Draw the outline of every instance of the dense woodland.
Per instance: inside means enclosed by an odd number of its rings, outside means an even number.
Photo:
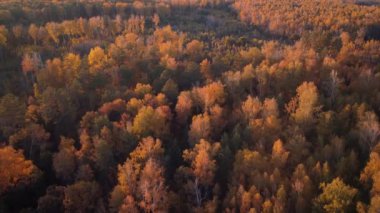
[[[0,212],[119,212],[123,213],[146,212],[252,212],[278,213],[285,212],[338,212],[380,213],[380,8],[376,1],[300,0],[141,0],[132,1],[3,0],[0,4]]]

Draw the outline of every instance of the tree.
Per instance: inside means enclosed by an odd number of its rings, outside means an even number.
[[[319,112],[318,101],[318,93],[317,88],[314,84],[313,82],[305,82],[297,88],[297,97],[296,95],[297,108],[291,114],[292,118],[294,118],[295,122],[298,124],[309,124],[315,121],[315,113]]]
[[[380,156],[378,152],[379,151],[372,151],[370,154],[370,158],[366,166],[361,173],[360,178],[361,182],[363,183],[367,183],[372,182],[372,187],[370,195],[371,195],[371,198],[369,207],[368,212],[373,213],[378,212],[380,209],[380,204],[379,206],[380,200]]]
[[[243,102],[241,107],[242,113],[246,121],[248,121],[251,119],[253,119],[258,118],[262,109],[262,104],[258,98],[257,97],[253,98],[252,96],[248,96],[248,98]]]
[[[365,148],[365,150],[369,149],[370,151],[379,141],[380,131],[380,127],[377,116],[374,112],[368,111],[370,112],[365,112],[363,116],[359,117],[359,121],[357,125],[358,126],[360,138],[362,143]]]
[[[246,65],[250,63],[256,65],[260,62],[261,62],[263,58],[263,54],[261,52],[259,48],[255,47],[252,47],[245,51],[244,50],[240,51],[240,54],[242,58],[244,64]]]
[[[343,81],[340,79],[336,70],[332,70],[329,77],[328,81],[326,83],[326,88],[327,92],[330,102],[333,105],[335,103],[336,99],[339,94],[339,90],[340,86],[341,85]]]
[[[130,213],[139,213],[139,210],[137,206],[136,202],[132,196],[127,196],[124,200],[121,207],[120,206],[120,210],[118,212],[125,213],[129,212]],[[116,212],[118,211],[114,211]]]
[[[200,64],[200,71],[202,75],[205,80],[210,81],[213,79],[213,74],[211,68],[211,64],[209,60],[208,59],[204,59]]]
[[[57,177],[62,180],[66,182],[71,182],[69,181],[73,180],[77,165],[77,160],[75,155],[74,140],[61,137],[61,141],[59,147],[59,152],[53,155],[53,167]]]
[[[52,144],[50,140],[50,135],[41,125],[33,123],[28,123],[25,127],[21,129],[17,132],[9,137],[9,144],[13,147],[17,149],[22,149],[26,158],[30,159],[40,168],[45,169],[50,168],[50,164]]]
[[[215,105],[209,109],[212,133],[211,137],[219,137],[222,133],[227,123],[226,114],[226,110],[222,107],[216,104],[217,105]]]
[[[59,58],[54,58],[46,61],[45,67],[38,72],[37,75],[37,82],[38,80],[40,86],[44,88],[50,86],[54,88],[63,88],[68,81],[67,80],[66,72],[63,68],[61,59]]]
[[[216,162],[214,159],[220,150],[220,144],[216,143],[211,145],[208,141],[201,139],[198,144],[196,144],[193,150],[185,150],[183,156],[187,161],[191,162],[192,167],[194,174],[198,179],[200,184],[204,184],[207,185],[212,183],[216,169]]]
[[[38,204],[37,211],[43,213],[48,213],[54,211],[60,212],[64,212],[63,199],[64,201],[64,187],[62,186],[49,186],[46,191],[46,194],[38,199]]]
[[[269,167],[269,165],[266,159],[257,151],[252,151],[248,149],[241,149],[235,154],[235,158],[233,166],[232,179],[234,183],[238,184],[251,186],[255,185],[255,180],[254,176],[260,171],[264,171],[265,169]]]
[[[263,204],[262,209],[263,213],[269,213],[273,212],[273,205],[271,201],[269,200],[265,200],[265,202]]]
[[[170,79],[166,81],[162,89],[162,91],[165,95],[167,97],[171,100],[175,100],[175,99],[178,95],[178,86],[176,82],[174,80]]]
[[[127,160],[123,165],[118,165],[118,184],[114,188],[111,194],[109,204],[110,202],[110,211],[116,212],[120,210],[120,208],[126,208],[126,207],[130,208],[132,207],[137,210],[137,204],[135,200],[134,196],[137,192],[138,176],[142,165],[138,164],[135,165],[131,160]]]
[[[38,30],[38,34],[37,38],[38,40],[36,41],[41,41],[45,43],[43,44],[49,44],[49,36],[48,32],[44,26],[40,26]]]
[[[152,90],[153,90],[152,86],[148,84],[137,83],[135,87],[134,92],[138,98],[142,98],[147,94],[152,94]]]
[[[284,185],[281,185],[279,189],[277,190],[276,195],[276,196],[273,208],[273,212],[275,213],[279,213],[286,212],[286,203],[287,196],[286,191]]]
[[[101,47],[95,47],[91,49],[89,54],[88,57],[88,63],[90,67],[90,73],[92,73],[94,74],[98,72],[103,70],[106,66],[108,59],[108,58],[104,51]]]
[[[225,100],[226,94],[225,95],[224,85],[220,82],[214,82],[210,83],[205,86],[200,88],[194,88],[193,91],[192,91],[198,102],[198,105],[204,109],[205,111],[209,108],[216,104],[218,104],[222,106]]]
[[[357,189],[351,187],[346,185],[340,178],[335,178],[330,184],[322,183],[320,186],[323,192],[315,199],[315,207],[330,213],[341,212],[346,212],[350,207],[353,204],[352,201],[354,197],[357,193]]]
[[[178,64],[175,58],[174,57],[170,57],[168,54],[166,55],[162,57],[161,56],[160,64],[165,67],[165,68],[169,70],[174,71],[178,68]]]
[[[370,202],[369,209],[368,209],[370,213],[372,213],[379,212],[380,208],[380,172],[378,172],[373,176],[372,181],[373,179],[373,183],[371,191],[371,198]]]
[[[57,88],[47,87],[40,96],[38,100],[39,104],[39,112],[46,125],[51,125],[62,124],[62,122],[68,122],[65,124],[73,124],[70,122],[74,122],[78,111],[77,111],[79,103],[77,101],[76,97],[73,97],[74,94],[69,89],[63,88],[55,89]]]
[[[277,101],[274,99],[265,99],[263,103],[256,97],[248,96],[247,100],[242,103],[240,116],[244,122],[249,124],[249,128],[252,133],[252,138],[256,141],[261,142],[256,144],[257,145],[263,147],[268,143],[270,143],[275,140],[278,133],[281,127],[279,116]]]
[[[366,166],[361,173],[360,178],[360,179],[362,182],[366,182],[372,179],[375,174],[380,171],[380,157],[379,153],[375,152],[371,152],[370,155],[369,161],[368,161]]]
[[[177,121],[181,124],[185,124],[190,116],[193,104],[192,98],[191,97],[191,93],[188,91],[182,91],[178,97],[177,103],[175,108],[177,116]]]
[[[55,44],[59,44],[60,40],[59,36],[61,35],[62,31],[61,25],[57,23],[53,22],[50,22],[45,25],[45,28],[50,38],[51,39],[52,39]]]
[[[187,44],[186,47],[186,51],[187,53],[193,60],[198,61],[201,59],[202,55],[201,55],[203,51],[204,45],[203,43],[197,40],[193,40]]]
[[[253,185],[247,190],[245,190],[243,185],[239,185],[231,187],[230,186],[230,191],[228,195],[227,194],[226,205],[228,201],[228,207],[226,212],[234,212],[240,210],[240,212],[261,212],[261,208],[263,207],[263,198],[258,189]]]
[[[143,107],[139,110],[137,115],[136,116],[133,121],[132,131],[136,134],[142,136],[142,137],[152,135],[158,137],[167,135],[169,132],[169,125],[170,115],[166,115],[162,113],[161,113],[160,109],[163,109],[161,108],[154,109],[150,106],[146,106],[148,107]]]
[[[97,208],[97,210],[102,211],[99,207],[101,204],[101,191],[99,185],[95,182],[79,181],[72,185],[65,187],[64,192],[64,198],[63,203],[65,208],[65,212],[94,212]]]
[[[39,28],[34,24],[31,24],[29,27],[28,31],[29,35],[33,40],[35,45],[37,44],[38,36],[39,32]]]
[[[23,35],[24,31],[23,33],[24,30],[22,25],[17,25],[12,27],[12,32],[14,36],[16,39],[20,39]]]
[[[290,130],[288,134],[289,135],[288,137],[289,139],[286,144],[286,148],[290,153],[289,158],[289,162],[292,166],[296,166],[301,163],[308,157],[310,156],[310,151],[311,145],[309,141],[307,141],[304,135],[298,127],[295,128]]]
[[[152,159],[149,159],[141,173],[140,180],[138,186],[138,190],[142,198],[139,205],[145,212],[167,212],[169,207],[168,202],[168,197],[167,188],[165,184],[164,174],[164,170],[162,166],[161,166]]]
[[[23,57],[21,65],[22,65],[22,70],[25,75],[29,74],[27,73],[32,73],[32,74],[39,70],[42,64],[41,59],[38,53],[34,52],[28,54],[25,54]]]
[[[101,175],[107,179],[105,180],[109,180],[110,174],[113,174],[115,170],[114,170],[116,163],[115,164],[115,159],[114,155],[117,154],[113,152],[111,145],[111,139],[109,138],[104,139],[102,138],[95,137],[94,140],[94,154],[93,159],[95,162],[96,168],[98,172]]]
[[[9,146],[4,147],[0,148],[0,195],[2,194],[11,188],[19,185],[28,184],[34,181],[39,175],[39,171],[37,167],[33,165],[32,161],[26,160],[21,152],[16,150]]]
[[[158,14],[156,13],[155,13],[152,18],[152,20],[155,26],[155,28],[158,28],[160,23],[160,18]]]
[[[183,152],[183,157],[190,165],[190,167],[180,167],[178,172],[186,177],[185,182],[185,192],[189,194],[190,202],[194,204],[196,208],[202,207],[205,202],[210,199],[212,194],[211,191],[212,187],[215,183],[214,182],[215,173],[217,168],[216,160],[215,160],[221,149],[220,143],[215,143],[211,144],[207,141],[202,139],[192,149],[188,149]]]
[[[272,160],[275,166],[280,168],[285,165],[286,162],[288,158],[289,154],[285,149],[282,141],[280,140],[276,140],[273,145],[272,152]]]
[[[268,41],[267,43],[266,41],[261,49],[262,54],[266,57],[265,58],[271,62],[275,62],[280,60],[282,57],[282,51],[280,43],[276,41]]]
[[[0,129],[3,136],[7,137],[14,133],[23,126],[24,122],[24,117],[26,110],[26,105],[24,101],[20,98],[12,94],[6,94],[6,95],[0,98]]]
[[[63,62],[63,69],[64,69],[67,76],[65,77],[68,79],[72,80],[79,75],[79,73],[81,66],[81,59],[79,55],[73,53],[69,53],[64,57]]]
[[[307,174],[306,171],[305,167],[303,164],[299,164],[293,173],[292,178],[292,188],[293,206],[295,207],[295,211],[298,212],[303,212],[309,210],[310,208],[309,204],[311,204],[312,188],[312,184],[311,180]]]
[[[157,193],[161,194],[166,192],[166,187],[159,184],[164,184],[163,173],[163,169],[159,163],[162,162],[163,154],[164,151],[160,140],[149,137],[142,139],[142,140],[134,151],[130,153],[130,157],[123,164],[118,166],[118,182],[111,194],[110,203],[110,207],[112,211],[118,211],[122,209],[130,208],[136,210],[139,206],[148,210],[152,208],[157,209],[166,208],[166,198],[162,197],[159,199]],[[151,181],[155,181],[155,184],[151,185]],[[151,160],[149,167],[147,163]],[[141,184],[138,183],[142,180]]]
[[[211,125],[211,119],[207,112],[206,114],[202,114],[194,116],[193,117],[189,132],[188,131],[189,138],[189,142],[192,146],[193,145],[199,141],[201,139],[206,139],[206,140],[210,138],[212,130]]]
[[[159,49],[160,55],[163,56],[167,55],[170,57],[174,57],[178,56],[180,51],[182,51],[183,45],[184,35],[182,34],[178,34],[177,32],[173,31],[170,25],[169,25],[162,28],[159,28],[154,31],[154,38],[157,45]]]
[[[6,47],[5,46],[7,45],[8,35],[8,30],[4,25],[0,25],[0,46]]]

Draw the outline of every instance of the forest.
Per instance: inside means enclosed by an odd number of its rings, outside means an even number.
[[[380,2],[376,0],[11,0],[0,0],[0,213],[45,213],[140,213],[188,212],[205,213],[223,212],[228,213],[323,213],[380,213]]]

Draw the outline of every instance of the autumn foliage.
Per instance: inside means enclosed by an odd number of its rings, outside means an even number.
[[[380,208],[380,7],[375,0],[121,0],[72,1],[13,0],[0,2],[0,212],[242,212],[361,212],[379,213]]]

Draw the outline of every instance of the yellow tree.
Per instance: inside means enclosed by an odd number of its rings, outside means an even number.
[[[201,58],[201,55],[203,51],[204,44],[201,42],[197,40],[193,40],[187,44],[186,47],[186,51],[187,53],[192,59],[197,61],[198,60]]]
[[[138,206],[149,209],[150,208],[158,208],[158,206],[152,206],[154,203],[161,202],[163,198],[158,199],[157,194],[148,194],[151,193],[156,192],[160,194],[167,190],[165,186],[158,184],[163,184],[164,181],[162,176],[158,177],[157,175],[163,174],[163,168],[159,164],[162,160],[164,151],[160,140],[150,137],[142,139],[142,140],[134,151],[130,155],[123,165],[118,165],[118,182],[111,194],[110,205],[112,211],[117,211],[128,208],[138,209]],[[151,185],[147,182],[151,182],[153,177],[157,178],[155,184]],[[146,186],[140,186],[139,181],[143,181],[140,183]],[[147,164],[148,161],[152,161],[149,166]],[[166,205],[162,205],[161,207]],[[155,197],[148,197],[153,196]]]
[[[219,153],[221,148],[220,143],[214,143],[212,144],[205,140],[201,139],[198,144],[197,143],[193,149],[184,150],[183,155],[183,159],[190,164],[190,167],[180,167],[178,172],[186,177],[186,182],[184,187],[186,192],[190,194],[189,198],[191,202],[198,208],[202,207],[205,202],[206,201],[213,197],[212,196],[211,190],[215,184],[214,181],[215,174],[217,167],[216,158]]]
[[[45,25],[45,28],[49,36],[54,42],[55,44],[59,44],[60,40],[59,37],[62,33],[62,26],[59,24],[54,22],[50,22]]]
[[[35,46],[37,43],[39,31],[39,28],[34,24],[31,24],[29,27],[28,32],[29,36],[33,39]]]
[[[297,89],[297,95],[295,100],[297,104],[296,108],[291,114],[296,123],[301,125],[304,124],[308,124],[312,123],[315,119],[315,113],[317,113],[319,109],[318,104],[318,92],[317,88],[313,82],[304,82],[304,83],[300,85]]]
[[[330,213],[346,212],[352,204],[352,200],[357,193],[357,189],[351,187],[346,185],[340,178],[335,178],[330,184],[322,183],[320,187],[323,192],[315,199],[315,203],[316,207],[324,210],[325,212]]]
[[[201,139],[208,139],[210,138],[212,129],[211,128],[211,119],[207,112],[203,114],[197,115],[192,118],[192,121],[189,132],[188,133],[189,137],[189,141],[191,145],[193,145],[199,141]]]
[[[152,135],[157,137],[161,137],[166,135],[169,131],[169,125],[170,115],[165,114],[163,111],[163,106],[158,108],[154,109],[150,106],[143,106],[138,112],[133,122],[132,131],[136,134],[140,136],[147,136]],[[166,110],[170,113],[170,109]]]
[[[380,155],[378,151],[372,151],[370,155],[370,158],[366,166],[362,172],[360,176],[360,180],[364,183],[367,183],[372,182],[372,187],[370,195],[371,195],[370,206],[369,204],[368,212],[372,213],[379,212],[380,210]]]
[[[92,73],[94,74],[100,71],[105,68],[108,60],[108,58],[104,51],[101,47],[95,47],[91,49],[89,54],[88,57],[88,63],[90,67],[90,73]]]
[[[285,150],[283,143],[280,139],[274,142],[272,150],[272,157],[271,159],[273,163],[275,166],[280,168],[284,166],[288,158],[289,154],[289,152]]]
[[[78,75],[80,70],[81,64],[81,59],[79,55],[73,53],[69,53],[64,57],[63,62],[63,68],[66,74],[66,78],[71,80]]]
[[[9,146],[5,146],[7,147],[0,148],[0,195],[9,189],[19,184],[32,182],[38,173],[38,168],[33,165],[32,161],[26,160],[21,152],[16,150]]]

